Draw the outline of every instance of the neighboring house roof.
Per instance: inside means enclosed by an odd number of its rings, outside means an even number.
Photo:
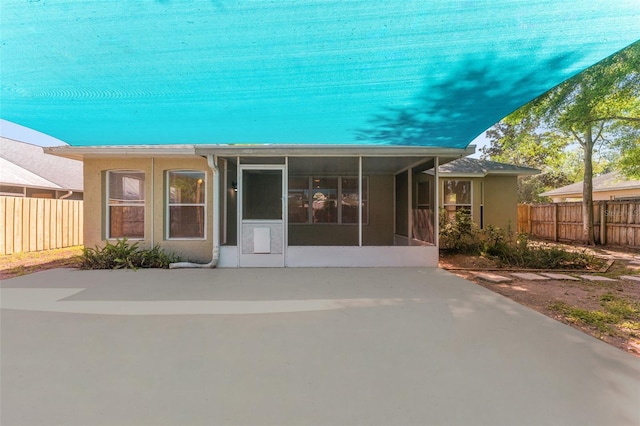
[[[63,190],[83,191],[83,167],[82,162],[45,154],[42,147],[6,138],[0,136],[0,182],[9,185],[25,186]]]
[[[617,172],[612,172],[593,178],[593,192],[597,192],[619,190],[640,189],[640,180],[632,180]],[[581,196],[583,189],[583,182],[578,182],[569,185],[541,193],[540,196],[547,196],[551,197],[556,196],[571,195],[578,194]]]
[[[43,188],[56,189],[63,189],[58,185],[35,174],[5,159],[0,157],[0,184],[22,186]]]
[[[464,157],[450,162],[439,167],[439,174],[451,177],[484,177],[489,175],[518,176],[532,175],[541,173],[537,169],[493,161]]]

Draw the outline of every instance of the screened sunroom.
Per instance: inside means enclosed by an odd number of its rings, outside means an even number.
[[[321,148],[253,149],[250,154],[216,149],[221,186],[220,197],[220,266],[287,266],[291,267],[354,266],[437,266],[437,165],[466,154],[465,150],[443,150],[441,157],[435,149],[403,149],[399,156],[397,149],[356,149],[363,155],[355,155],[352,149]]]

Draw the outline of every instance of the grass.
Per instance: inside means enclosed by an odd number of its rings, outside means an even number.
[[[36,252],[23,252],[0,256],[0,279],[6,279],[16,277],[47,269],[67,267],[79,267],[82,253],[82,246],[75,246],[66,248],[40,251]]]
[[[622,337],[638,338],[640,335],[640,302],[635,301],[609,293],[600,296],[600,301],[601,309],[595,310],[591,310],[575,307],[563,302],[554,302],[548,307],[553,311],[560,314],[569,322],[594,328],[603,335]]]

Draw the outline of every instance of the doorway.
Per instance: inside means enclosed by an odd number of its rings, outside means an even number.
[[[238,186],[239,190],[238,204],[239,224],[239,262],[241,267],[283,267],[286,247],[285,242],[285,214],[286,209],[285,200],[285,165],[240,165]]]

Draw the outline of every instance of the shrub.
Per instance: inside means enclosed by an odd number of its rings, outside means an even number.
[[[480,254],[497,262],[501,266],[521,267],[539,269],[573,269],[596,268],[602,266],[604,262],[585,251],[579,252],[566,251],[560,248],[539,243],[532,243],[526,234],[519,234],[515,236],[510,225],[504,230],[489,224],[483,231],[479,229],[471,219],[470,213],[463,211],[456,211],[454,220],[450,220],[446,211],[442,210],[439,217],[440,231],[440,243],[441,247],[457,253],[472,254]]]
[[[118,269],[127,268],[131,269],[146,268],[168,268],[170,263],[178,262],[181,259],[175,254],[166,252],[157,245],[150,249],[140,249],[137,242],[130,244],[126,238],[124,238],[113,243],[107,242],[104,247],[86,248],[83,249],[81,269]]]
[[[450,221],[447,210],[441,209],[439,217],[439,227],[440,231],[439,235],[441,247],[458,253],[475,254],[479,254],[481,246],[481,242],[479,236],[479,230],[477,226],[472,220],[470,213],[462,210],[456,211],[454,219]]]

